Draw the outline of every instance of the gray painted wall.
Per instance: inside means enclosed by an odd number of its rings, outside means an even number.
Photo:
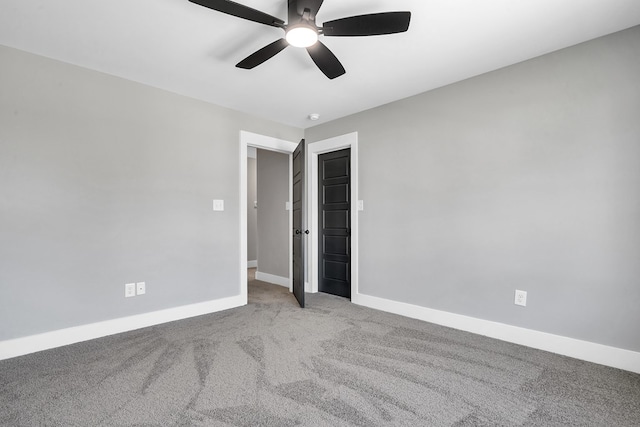
[[[360,293],[632,350],[640,351],[640,87],[640,27],[634,28],[391,104],[305,130],[306,140],[312,142],[355,131],[359,132],[359,197],[365,201],[365,211],[360,212]],[[514,289],[528,290],[528,306],[524,308],[513,305]]]
[[[247,160],[247,261],[257,261],[257,244],[258,240],[257,219],[257,210],[255,207],[255,203],[257,200],[257,162],[256,158],[249,157]]]
[[[294,142],[302,137],[303,131],[111,76],[0,46],[0,267],[0,340],[4,340],[104,320],[231,296],[240,294],[239,247],[239,133],[241,129]],[[147,295],[124,299],[124,283],[146,280]],[[225,212],[212,212],[212,199],[225,199]]]
[[[289,213],[285,208],[285,204],[289,199],[289,160],[288,155],[267,150],[257,149],[257,160],[258,234],[258,271],[264,273],[286,278],[289,278],[289,238],[290,234],[289,225]]]

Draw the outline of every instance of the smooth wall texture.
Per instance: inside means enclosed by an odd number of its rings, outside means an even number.
[[[355,131],[359,132],[359,198],[364,200],[365,210],[359,214],[360,234],[360,293],[640,352],[640,119],[640,26],[462,82],[306,130],[306,141],[313,142]],[[514,290],[528,291],[528,307],[514,306]]]
[[[289,198],[289,156],[285,154],[267,150],[257,149],[257,161],[258,233],[258,272],[285,278],[289,278],[289,238],[290,234],[289,225],[289,211],[285,210],[285,205]]]
[[[0,46],[0,252],[0,341],[79,325],[232,296],[240,294],[239,237],[239,131],[243,130],[292,141],[301,139],[303,131],[107,75]],[[124,283],[146,281],[146,295],[124,299]],[[224,199],[224,212],[212,212],[212,199]]]
[[[247,261],[257,261],[257,244],[258,240],[257,219],[257,209],[255,206],[255,202],[257,202],[257,161],[255,157],[248,157],[247,162]]]

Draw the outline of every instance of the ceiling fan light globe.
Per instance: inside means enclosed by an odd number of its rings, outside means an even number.
[[[299,47],[304,48],[311,46],[318,41],[318,33],[313,29],[309,27],[305,26],[299,26],[288,29],[286,33],[286,39],[289,44],[295,47]]]

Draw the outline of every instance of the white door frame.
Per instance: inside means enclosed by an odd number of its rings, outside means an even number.
[[[243,304],[247,305],[248,299],[247,276],[247,147],[250,146],[262,149],[284,153],[288,155],[289,159],[289,181],[288,185],[289,189],[289,205],[291,205],[292,195],[292,154],[298,144],[297,142],[292,142],[245,131],[240,131],[240,210],[239,208],[240,224],[240,294]],[[289,288],[292,292],[292,279],[293,275],[292,268],[292,241],[290,234],[293,224],[292,210],[290,208],[289,213],[288,241],[289,245],[288,253],[289,259]]]
[[[308,292],[318,292],[318,237],[318,155],[347,148],[351,149],[350,161],[351,197],[350,209],[351,221],[351,300],[356,303],[358,296],[358,191],[358,135],[356,131],[348,134],[308,144],[307,149],[307,200],[310,236],[307,249],[308,259],[307,277],[309,283]]]

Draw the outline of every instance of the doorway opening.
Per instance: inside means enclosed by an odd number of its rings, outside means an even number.
[[[351,230],[351,259],[350,266],[351,288],[351,301],[357,303],[358,299],[358,149],[358,139],[357,132],[348,134],[308,144],[306,156],[305,204],[307,208],[307,222],[310,233],[305,245],[305,292],[318,293],[318,245],[319,239],[318,226],[318,155],[347,148],[351,151],[350,168],[351,173],[350,206]],[[298,143],[248,132],[240,131],[240,246],[240,295],[245,305],[248,299],[247,272],[247,151],[249,146],[284,153],[289,155],[289,171],[293,170],[293,153]],[[289,290],[293,291],[292,252],[293,254],[292,239],[288,239],[289,251]],[[289,230],[293,228],[292,210],[289,210]],[[292,173],[289,173],[289,188],[292,187],[293,180]],[[289,201],[293,201],[293,195],[290,191]]]
[[[256,148],[249,146],[249,153],[247,161],[248,182],[247,193],[247,227],[248,267],[258,268],[255,273],[257,280],[289,288],[288,248],[288,241],[290,237],[288,208],[289,202],[289,156],[284,153]]]
[[[248,300],[248,276],[247,272],[248,262],[247,256],[248,252],[247,243],[247,218],[248,202],[247,204],[248,173],[247,168],[249,147],[282,153],[288,155],[288,168],[291,169],[292,161],[292,154],[297,144],[292,142],[243,131],[240,131],[240,138],[240,248],[240,295],[245,305]],[[288,284],[289,290],[292,291],[292,242],[288,237]],[[292,229],[292,213],[289,209],[288,222],[288,230]],[[291,188],[292,178],[289,172],[288,184],[288,188]],[[291,201],[292,197],[290,189],[287,200]]]

